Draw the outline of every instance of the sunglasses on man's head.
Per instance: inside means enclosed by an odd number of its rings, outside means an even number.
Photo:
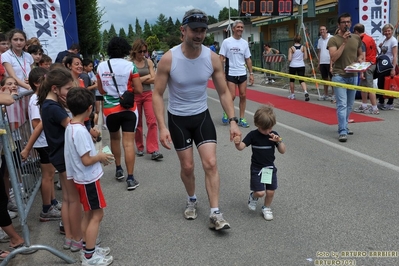
[[[197,22],[208,23],[208,17],[203,14],[193,14],[184,18],[182,24],[183,25],[193,22]]]

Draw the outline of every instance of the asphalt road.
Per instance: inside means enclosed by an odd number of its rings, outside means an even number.
[[[274,221],[266,221],[261,214],[260,203],[256,212],[251,212],[248,208],[250,149],[239,152],[229,140],[228,126],[221,125],[222,110],[215,90],[209,90],[209,106],[218,134],[218,164],[221,177],[220,207],[226,219],[231,225],[231,229],[219,232],[208,229],[209,208],[204,183],[204,176],[197,151],[195,151],[197,184],[197,195],[199,202],[199,214],[196,220],[188,221],[183,218],[186,194],[179,176],[179,162],[174,150],[160,149],[165,158],[159,162],[150,161],[150,155],[136,159],[135,175],[141,185],[134,191],[126,191],[125,183],[114,180],[114,166],[105,167],[105,174],[101,181],[108,205],[100,230],[102,245],[111,247],[115,265],[275,265],[279,266],[308,265],[329,265],[336,259],[343,265],[398,265],[399,170],[398,153],[399,133],[398,110],[382,111],[380,115],[385,121],[350,124],[355,135],[349,136],[348,143],[338,143],[337,125],[330,126],[280,110],[276,109],[278,123],[274,129],[282,136],[288,151],[283,155],[277,154],[278,182],[279,186],[272,205]],[[31,234],[31,243],[48,245],[62,251],[63,237],[58,232],[58,222],[39,223],[39,216],[41,201],[37,194],[36,204],[30,212],[28,222]],[[65,262],[43,250],[30,255],[17,255],[8,265],[64,265]],[[251,127],[242,131],[244,135],[254,128],[252,117],[260,103],[247,101],[247,117]],[[255,85],[249,88],[283,96],[289,95],[280,88]],[[317,102],[315,96],[311,96],[311,103],[331,106],[330,102]],[[66,254],[78,260],[78,254],[67,251]],[[397,253],[372,253],[375,251],[394,251]],[[108,135],[104,130],[104,145],[108,140]],[[8,244],[0,244],[0,248],[6,249]],[[13,223],[19,228],[16,219]],[[238,106],[237,98],[234,106]],[[385,255],[393,255],[389,259]]]

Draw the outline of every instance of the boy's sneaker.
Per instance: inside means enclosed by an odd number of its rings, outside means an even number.
[[[248,204],[248,208],[253,211],[257,210],[256,209],[258,198],[254,198],[253,196],[253,192],[252,191],[249,195]]]
[[[229,120],[228,122],[228,117],[226,113],[225,112],[223,113],[222,122],[224,124],[228,124]]]
[[[65,235],[65,231],[62,221],[60,221],[59,226],[59,230],[60,234]]]
[[[127,185],[127,190],[132,190],[136,189],[139,185],[139,182],[135,179],[131,180],[133,179],[128,179],[127,181],[126,179]]]
[[[378,108],[374,110],[372,106],[371,106],[367,109],[365,109],[363,113],[366,114],[371,114],[378,115],[380,113],[378,109]]]
[[[295,100],[295,94],[290,94],[288,97],[288,99]]]
[[[269,221],[273,220],[273,214],[271,208],[270,208],[263,206],[262,208],[262,212],[265,220]]]
[[[193,220],[197,218],[197,200],[188,200],[187,203],[186,208],[184,212],[184,215],[185,219],[189,220]]]
[[[309,101],[310,100],[308,92],[305,92],[305,101]]]
[[[220,230],[225,229],[229,229],[230,227],[229,223],[223,218],[222,213],[219,212],[221,211],[215,211],[210,217],[210,221],[209,228],[211,229]]]
[[[244,118],[240,118],[239,121],[238,126],[240,126],[244,128],[248,128],[249,126],[249,124],[248,124],[246,119]]]
[[[354,109],[353,111],[357,113],[366,113],[364,112],[370,108],[369,106],[365,107],[362,106],[364,105],[360,105],[359,107]]]
[[[385,110],[394,110],[394,105],[392,104],[386,104],[385,108],[387,109]]]
[[[71,241],[70,250],[71,252],[75,252],[80,251],[83,247],[83,242],[82,240],[78,241],[73,240]]]
[[[163,155],[158,151],[154,151],[156,152],[153,152],[151,156],[151,160],[158,160],[163,158]]]
[[[82,260],[82,266],[107,266],[113,263],[113,257],[111,256],[103,256],[97,252],[97,249],[90,259],[86,259],[86,257],[83,257]]]
[[[0,243],[6,243],[10,241],[10,237],[6,234],[2,228],[0,228]]]
[[[140,157],[144,156],[144,152],[139,150],[136,152],[136,154],[139,158]]]
[[[116,170],[116,172],[115,177],[118,181],[123,179],[124,178],[124,174],[123,169],[120,169]]]
[[[49,210],[45,213],[42,211],[40,214],[40,222],[44,222],[51,221],[60,220],[61,218],[61,213],[55,206],[51,206]]]

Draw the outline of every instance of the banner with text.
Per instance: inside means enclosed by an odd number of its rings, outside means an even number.
[[[377,46],[382,42],[385,38],[382,33],[382,27],[390,21],[390,1],[388,0],[387,1],[375,0],[369,1],[359,0],[359,22],[365,26],[365,30],[367,34],[373,37],[376,42]]]
[[[70,45],[74,43],[78,43],[78,37],[75,0],[13,0],[14,17],[16,28],[22,29],[26,34],[28,39],[35,37],[39,39],[45,53],[47,54],[55,61],[57,54],[61,51],[67,50]]]

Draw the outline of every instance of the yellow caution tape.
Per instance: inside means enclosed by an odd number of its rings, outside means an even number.
[[[253,70],[259,71],[261,72],[268,73],[283,77],[290,78],[299,79],[307,82],[320,84],[327,85],[335,87],[348,88],[346,89],[358,90],[364,92],[366,92],[378,94],[392,97],[399,98],[399,91],[382,90],[380,89],[370,88],[362,86],[353,85],[335,82],[306,77],[294,75],[289,74],[281,72],[255,67],[253,67]]]

